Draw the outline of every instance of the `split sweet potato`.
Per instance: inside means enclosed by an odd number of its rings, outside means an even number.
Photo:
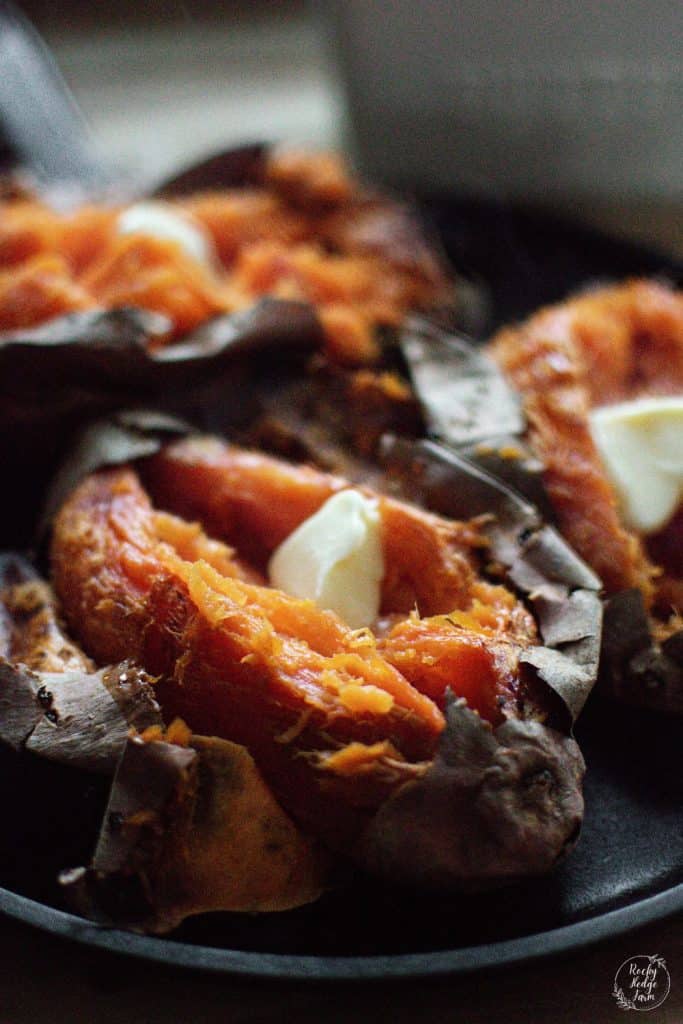
[[[683,606],[683,584],[675,552],[680,549],[683,536],[674,539],[671,532],[680,531],[680,515],[651,542],[622,525],[614,491],[607,479],[589,430],[588,413],[594,407],[644,396],[680,394],[683,390],[683,294],[657,282],[635,281],[621,286],[590,292],[537,313],[521,326],[505,329],[492,341],[491,352],[521,396],[527,420],[529,443],[544,465],[544,481],[561,529],[572,545],[600,575],[609,594],[635,587],[642,591],[647,606],[655,604],[663,616]]]
[[[683,639],[683,507],[679,504],[670,521],[649,537],[629,528],[623,522],[615,491],[607,476],[591,434],[588,416],[592,408],[640,397],[683,395],[683,293],[659,281],[635,280],[619,286],[589,292],[540,311],[520,326],[503,330],[491,343],[490,351],[521,398],[527,421],[525,438],[541,465],[544,484],[562,533],[603,580],[607,596],[601,678],[602,689],[630,703],[680,713],[683,709],[683,663],[680,656]]]
[[[188,254],[175,242],[140,232],[122,235],[116,226],[122,207],[86,206],[67,214],[55,212],[40,201],[11,198],[0,202],[0,332],[35,327],[63,314],[91,308],[138,307],[167,317],[169,327],[161,343],[174,342],[216,315],[247,309],[265,295],[310,303],[318,311],[330,357],[342,363],[361,364],[378,360],[377,328],[398,325],[410,309],[454,306],[453,286],[438,254],[407,206],[364,189],[336,154],[273,151],[261,146],[240,172],[217,179],[233,187],[214,187],[191,194],[164,197],[169,209],[204,233],[215,256],[209,266]]]
[[[384,860],[374,821],[379,810],[415,787],[443,787],[437,766],[446,742],[458,744],[457,715],[449,712],[451,739],[444,715],[456,694],[467,698],[470,728],[501,739],[486,744],[480,770],[495,772],[496,750],[531,749],[536,729],[555,738],[532,770],[547,772],[543,800],[525,799],[526,813],[538,823],[540,838],[522,855],[519,841],[500,835],[480,872],[458,854],[447,860],[448,883],[545,870],[575,838],[581,814],[581,758],[574,742],[540,723],[548,711],[534,696],[519,658],[536,640],[531,615],[507,589],[480,578],[477,561],[486,544],[477,523],[455,523],[384,496],[380,500],[386,570],[381,618],[373,630],[352,631],[336,615],[264,585],[257,577],[270,550],[346,482],[307,468],[294,467],[214,441],[190,440],[169,446],[143,466],[144,477],[158,501],[202,520],[212,532],[236,544],[237,551],[209,538],[199,526],[153,508],[135,473],[129,468],[102,471],[86,479],[65,503],[55,521],[52,549],[53,578],[68,622],[96,660],[117,658],[124,649],[158,678],[155,691],[167,717],[181,715],[192,729],[245,745],[277,800],[305,829],[370,866]],[[468,788],[466,778],[457,770],[447,782],[455,807]],[[440,842],[452,847],[458,814],[446,826],[433,825]],[[524,716],[536,721],[519,721],[519,730],[506,741],[505,722]],[[527,786],[526,771],[509,780],[512,789]],[[385,873],[402,876],[394,857]],[[475,806],[471,809],[478,828],[487,828]]]

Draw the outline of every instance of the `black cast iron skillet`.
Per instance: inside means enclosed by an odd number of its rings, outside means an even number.
[[[234,974],[323,980],[427,976],[488,968],[573,950],[683,910],[683,746],[679,721],[622,707],[591,697],[575,731],[588,765],[585,822],[578,849],[554,874],[492,893],[450,896],[420,893],[363,882],[332,892],[313,906],[275,915],[212,914],[188,921],[169,937],[157,938],[105,928],[63,912],[52,879],[64,853],[50,847],[49,810],[37,827],[23,795],[0,771],[2,811],[23,825],[28,847],[19,850],[0,833],[0,911],[73,940],[146,959]],[[681,282],[682,266],[670,257],[556,218],[497,203],[450,196],[424,198],[421,205],[456,268],[472,280],[478,297],[475,327],[481,334],[594,282],[648,274]],[[98,157],[87,137],[83,121],[43,43],[13,6],[0,2],[0,123],[5,164],[29,166],[42,186],[98,196],[109,192],[122,178]],[[180,190],[219,185],[234,150],[195,166],[163,186]],[[0,512],[0,545],[11,542]],[[53,795],[46,791],[44,809]],[[87,797],[81,813],[88,814]]]

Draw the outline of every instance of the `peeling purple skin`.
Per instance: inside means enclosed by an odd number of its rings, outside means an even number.
[[[129,740],[125,745],[120,759],[91,866],[62,871],[60,880],[69,903],[85,917],[147,931],[154,921],[158,912],[154,888],[154,878],[159,860],[163,853],[166,831],[171,825],[174,806],[180,806],[187,791],[196,788],[197,756],[196,751],[161,742],[148,744],[138,740]],[[141,813],[145,819],[138,825],[127,824],[128,820]]]
[[[166,832],[172,828],[174,811],[183,804],[186,794],[196,788],[198,754],[193,750],[162,742],[147,744],[138,739],[131,739],[125,744],[117,769],[91,867],[81,867],[61,872],[60,881],[70,904],[85,917],[147,931],[158,913],[154,885],[159,859],[163,854]],[[141,813],[144,819],[137,826],[128,821]]]
[[[59,879],[68,902],[82,914],[105,923],[161,934],[170,931],[188,917],[211,911],[276,912],[314,901],[322,892],[328,872],[328,858],[315,846],[306,842],[276,804],[252,807],[256,845],[245,845],[238,835],[244,811],[239,809],[240,793],[265,787],[250,756],[243,747],[215,738],[193,736],[188,748],[158,740],[147,743],[139,737],[129,737],[119,761],[95,851],[88,866],[62,871]],[[280,877],[283,889],[259,892],[259,883],[249,888],[255,877],[268,884]],[[265,868],[253,862],[260,855],[272,858]],[[283,858],[288,871],[282,874]]]
[[[0,664],[0,741],[12,747],[17,753],[25,751],[46,759],[85,770],[112,775],[131,728],[142,730],[162,723],[160,709],[154,698],[150,679],[142,670],[127,662],[96,671],[33,672],[20,665],[14,666],[3,660]]]
[[[519,399],[510,389],[497,366],[467,339],[454,333],[447,333],[425,319],[413,315],[399,331],[399,344],[409,372],[414,391],[422,403],[429,435],[445,440],[458,448],[497,436],[514,436],[524,429],[524,420]]]
[[[94,408],[100,415],[117,405],[163,397],[166,410],[192,401],[192,390],[230,369],[235,358],[281,349],[290,354],[322,347],[322,331],[312,308],[304,303],[265,298],[243,312],[215,317],[184,336],[181,342],[154,351],[147,344],[164,335],[171,326],[165,317],[145,310],[130,308],[79,312],[59,317],[39,327],[0,333],[0,396],[3,400],[0,428],[24,421],[34,423],[39,410],[25,403],[39,399],[43,416],[53,409],[61,413],[80,405],[87,411]]]
[[[548,871],[572,849],[578,839],[583,814],[582,781],[585,765],[576,741],[535,722],[509,721],[494,730],[461,700],[451,700],[446,710],[447,724],[434,762],[422,778],[405,784],[382,805],[356,846],[355,858],[363,867],[387,880],[439,889],[477,889]]]

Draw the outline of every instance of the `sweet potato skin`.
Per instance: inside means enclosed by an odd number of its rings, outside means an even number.
[[[61,873],[67,900],[88,917],[149,932],[166,933],[191,915],[219,910],[255,913],[285,910],[316,900],[324,889],[327,860],[315,843],[303,836],[275,801],[245,748],[221,739],[189,735],[180,745],[161,735],[157,738],[130,737],[121,755],[93,860],[89,866]]]
[[[199,793],[187,829],[173,848],[173,857],[164,857],[160,882],[173,917],[164,921],[164,929],[175,924],[189,914],[214,910],[233,910],[253,912],[280,911],[313,901],[319,897],[324,887],[324,860],[311,842],[304,838],[277,803],[264,782],[249,752],[242,746],[212,737],[193,736],[189,743],[199,756]]]
[[[455,880],[473,890],[520,877],[548,872],[576,843],[583,815],[581,784],[585,766],[576,741],[536,722],[507,721],[495,731],[460,700],[449,703],[444,737],[434,761],[423,776],[404,785],[387,799],[359,838],[355,854],[360,863],[382,877],[432,888],[449,888]]]

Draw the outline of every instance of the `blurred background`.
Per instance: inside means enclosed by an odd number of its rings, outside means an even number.
[[[322,146],[342,144],[343,105],[341,90],[325,41],[320,20],[304,0],[255,0],[240,2],[213,0],[164,0],[143,4],[130,0],[100,5],[68,0],[35,0],[19,4],[51,48],[102,149],[114,162],[159,176],[212,151],[241,141],[278,138]]]
[[[264,138],[346,148],[372,177],[422,192],[480,194],[527,205],[550,207],[568,217],[683,254],[683,67],[680,57],[683,5],[675,0],[584,0],[580,4],[559,0],[433,0],[422,4],[409,0],[243,0],[166,0],[145,4],[124,0],[108,5],[32,0],[20,4],[53,50],[103,152],[115,163],[155,177],[232,143]]]

